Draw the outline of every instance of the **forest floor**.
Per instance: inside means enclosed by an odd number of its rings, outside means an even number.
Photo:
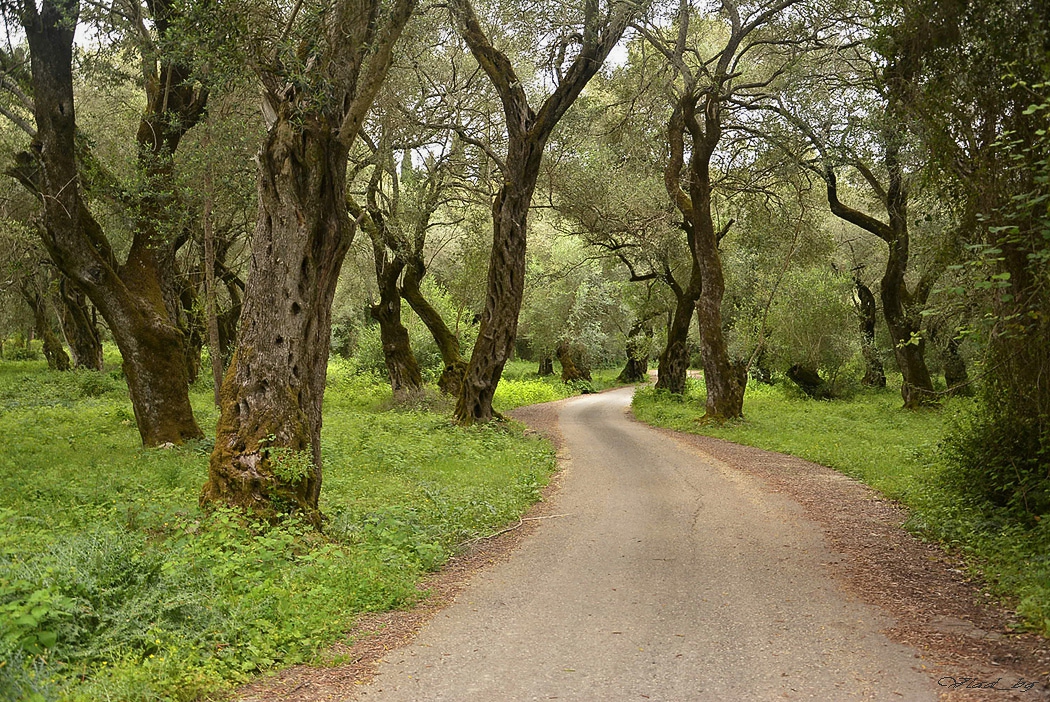
[[[808,461],[713,439],[654,429],[629,420],[630,389],[516,410],[515,417],[557,440],[562,471],[545,498],[514,530],[482,541],[424,584],[431,594],[418,609],[369,617],[358,624],[356,644],[340,653],[352,663],[338,668],[292,668],[240,691],[241,700],[291,700],[690,699],[1046,699],[1050,655],[1045,638],[1019,633],[1008,612],[990,604],[957,559],[903,531],[904,511],[858,482]]]

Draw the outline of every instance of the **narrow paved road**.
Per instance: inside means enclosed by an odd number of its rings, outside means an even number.
[[[802,517],[798,505],[710,458],[627,418],[631,388],[583,397],[562,405],[559,424],[571,459],[552,511],[566,516],[546,520],[509,560],[479,573],[451,606],[439,613],[410,645],[389,653],[373,683],[361,689],[358,699],[376,701],[508,702],[551,699],[588,701],[661,700],[935,700],[939,689],[920,669],[918,653],[895,644],[879,632],[891,624],[880,612],[848,599],[831,578],[826,564],[837,560],[814,525]]]

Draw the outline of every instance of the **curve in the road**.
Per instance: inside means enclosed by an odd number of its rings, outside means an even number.
[[[360,689],[358,699],[384,701],[665,700],[936,700],[937,686],[921,671],[919,654],[887,639],[880,631],[892,624],[882,613],[847,597],[832,579],[825,564],[835,561],[818,528],[803,517],[797,504],[698,451],[627,418],[630,388],[577,399],[561,406],[560,427],[570,457],[554,511],[568,516],[547,520],[508,561],[479,572],[451,606],[439,613],[410,645],[389,654],[372,683]]]

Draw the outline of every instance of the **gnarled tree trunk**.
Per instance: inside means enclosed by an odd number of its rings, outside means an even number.
[[[36,334],[42,341],[44,355],[50,370],[65,371],[70,370],[71,366],[70,360],[62,344],[51,325],[48,313],[46,299],[39,291],[30,287],[29,281],[24,281],[21,291],[21,295],[31,310],[34,318],[34,327]]]
[[[633,324],[628,334],[625,352],[628,359],[625,366],[617,378],[618,383],[636,383],[647,380],[648,370],[649,351],[653,335],[652,326],[646,321],[639,320]]]
[[[676,306],[667,326],[666,343],[658,361],[658,373],[656,387],[680,395],[685,392],[687,373],[690,360],[688,337],[696,302],[702,288],[701,284],[700,269],[693,255],[689,281],[685,289],[676,283],[669,272],[665,276],[676,297]],[[687,223],[686,228],[690,241],[692,238],[692,228]]]
[[[874,296],[870,289],[858,277],[855,281],[860,305],[860,327],[862,338],[862,352],[865,362],[865,374],[861,382],[865,387],[886,387],[886,379],[882,363],[875,345],[875,339],[877,308]]]
[[[502,164],[503,185],[493,203],[493,245],[490,260],[486,299],[477,340],[467,369],[455,412],[457,421],[463,425],[493,419],[492,399],[505,364],[512,354],[523,293],[526,262],[526,221],[539,171],[544,148],[554,128],[599,69],[639,8],[632,4],[614,5],[605,13],[601,13],[596,2],[585,3],[577,54],[565,71],[559,70],[559,83],[537,111],[530,107],[524,84],[517,76],[508,56],[494,46],[484,32],[469,0],[451,0],[449,5],[461,35],[500,97],[507,126],[507,152]]]
[[[422,294],[421,283],[425,270],[421,246],[417,246],[417,250],[409,257],[405,269],[400,290],[401,297],[407,302],[431,333],[441,354],[444,368],[438,382],[439,389],[445,394],[457,398],[462,391],[462,386],[467,366],[462,357],[459,339],[447,325],[441,315]]]
[[[566,383],[584,380],[588,381],[592,380],[589,366],[585,362],[583,350],[579,345],[562,341],[557,346],[556,353],[562,367],[561,380]]]
[[[59,317],[62,330],[70,349],[74,366],[79,369],[87,369],[97,371],[103,371],[103,352],[100,334],[84,294],[77,290],[66,277],[62,276],[59,285]]]
[[[169,318],[161,288],[162,274],[157,255],[163,255],[161,242],[151,240],[148,232],[137,231],[127,261],[119,266],[100,227],[83,200],[75,155],[76,128],[72,73],[72,46],[78,7],[74,0],[28,4],[22,18],[31,52],[35,114],[39,144],[39,183],[26,183],[31,189],[37,186],[44,210],[44,245],[58,269],[89,297],[108,323],[121,352],[139,432],[146,446],[202,437],[189,404],[183,337]],[[203,101],[191,101],[181,123],[165,127],[171,120],[160,105],[152,105],[163,113],[155,116],[167,145],[175,144],[203,108]],[[171,80],[171,67],[166,65],[160,74],[183,95],[184,86]],[[155,155],[159,158],[170,158],[173,148]]]
[[[546,136],[542,139],[520,137],[511,139],[507,164],[509,170],[505,182],[493,205],[493,244],[489,267],[486,303],[481,316],[479,332],[465,376],[455,412],[458,421],[466,424],[491,420],[494,416],[492,400],[503,369],[511,354],[516,333],[524,289],[527,217],[533,192],[539,173],[539,167]]]
[[[730,359],[722,326],[721,308],[725,287],[719,244],[732,221],[720,232],[715,229],[711,208],[712,187],[710,161],[721,136],[721,97],[717,91],[707,91],[702,96],[687,90],[678,101],[668,125],[668,137],[671,155],[665,173],[665,186],[688,224],[690,248],[702,282],[696,302],[696,311],[700,334],[701,354],[707,391],[704,420],[717,421],[741,417],[747,377],[746,362]],[[687,168],[688,194],[680,185],[680,175],[684,161],[684,138],[687,131],[691,141],[691,150]],[[700,99],[703,106],[703,125],[696,111]]]
[[[341,266],[352,239],[353,227],[345,208],[346,147],[333,136],[331,128],[316,117],[305,124],[294,124],[291,115],[281,114],[259,153],[259,216],[252,242],[252,260],[241,318],[238,344],[220,394],[220,417],[202,502],[220,502],[243,507],[268,517],[285,510],[300,510],[319,525],[318,500],[321,483],[321,413],[330,340],[331,307]]]
[[[257,157],[259,206],[237,345],[220,393],[220,416],[201,504],[220,503],[242,507],[269,518],[295,510],[319,527],[321,520],[318,505],[322,476],[321,451],[322,407],[331,337],[331,308],[341,267],[356,228],[347,213],[346,188],[348,153],[391,65],[393,48],[414,8],[414,0],[396,0],[382,13],[379,2],[333,4],[330,21],[300,46],[308,57],[283,56],[282,60],[308,61],[316,70],[306,84],[288,84],[286,72],[304,70],[304,63],[255,66],[264,88],[263,111],[271,126]]]
[[[378,303],[370,306],[370,315],[379,323],[382,346],[391,386],[396,398],[418,392],[422,389],[422,378],[418,363],[412,351],[408,331],[401,320],[401,297],[397,282],[405,263],[398,256],[391,260],[387,258],[383,243],[373,240],[379,297]]]

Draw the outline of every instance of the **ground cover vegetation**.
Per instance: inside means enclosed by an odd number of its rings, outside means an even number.
[[[410,606],[423,594],[415,588],[420,575],[439,567],[463,542],[498,530],[537,499],[554,466],[550,444],[498,427],[455,428],[450,413],[419,407],[389,411],[392,394],[379,376],[340,359],[330,367],[324,437],[329,485],[321,505],[326,520],[323,537],[302,518],[268,523],[229,509],[202,511],[196,501],[207,471],[208,444],[203,441],[165,449],[140,448],[130,403],[119,370],[50,373],[42,360],[0,363],[0,425],[8,438],[0,465],[0,700],[66,699],[187,700],[209,697],[274,666],[314,660],[347,630],[358,613]],[[505,382],[495,400],[502,409],[559,396],[554,383],[524,379]],[[202,427],[216,423],[210,386],[202,381],[189,391]]]
[[[8,462],[17,481],[42,480],[25,494],[75,499],[49,531],[30,529],[4,553],[35,584],[63,558],[48,539],[72,538],[65,519],[120,529],[119,548],[169,548],[173,564],[157,578],[192,577],[222,543],[288,541],[266,576],[200,576],[240,598],[261,580],[308,572],[307,553],[337,554],[350,541],[335,528],[346,480],[342,468],[386,460],[356,438],[388,423],[407,452],[518,440],[484,426],[457,434],[440,422],[486,426],[512,406],[644,379],[654,364],[661,395],[642,395],[639,406],[685,418],[702,396],[704,429],[808,452],[783,423],[767,423],[766,408],[825,427],[824,450],[846,434],[912,456],[928,447],[930,469],[867,469],[860,448],[808,455],[860,474],[913,505],[929,533],[977,552],[1037,627],[1046,605],[1032,579],[1008,585],[1022,563],[1045,564],[1050,491],[1050,314],[1048,310],[1050,65],[1047,0],[679,0],[587,0],[557,4],[457,0],[440,6],[405,0],[317,0],[275,5],[246,0],[222,8],[194,1],[90,3],[73,0],[0,0],[0,164],[8,186],[0,190],[0,333],[7,421],[44,423],[18,440],[38,463]],[[23,672],[49,666],[71,635],[44,626],[48,585],[4,599],[9,631]],[[150,492],[131,509],[111,491],[141,482],[179,493],[175,501]],[[251,671],[316,650],[319,638],[282,656],[261,653],[256,667],[200,633]],[[445,554],[457,526],[441,527],[412,521]],[[121,436],[112,458],[66,448]],[[90,462],[76,474],[40,457],[56,453]],[[33,517],[29,505],[7,497],[5,523]],[[208,478],[194,488],[187,469],[206,455]],[[400,558],[428,567],[412,536]],[[690,390],[688,368],[702,369],[708,393]],[[171,501],[194,522],[159,519]],[[989,565],[994,550],[1018,554],[1012,565]],[[202,668],[206,687],[231,676]],[[71,652],[67,662],[104,660]]]

